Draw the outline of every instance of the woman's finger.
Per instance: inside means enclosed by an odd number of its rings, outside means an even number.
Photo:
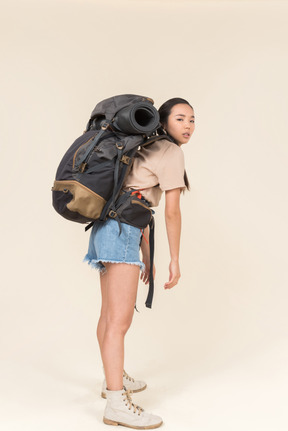
[[[178,282],[180,277],[174,276],[172,276],[170,280],[164,284],[164,288],[167,289],[169,289],[175,286]]]

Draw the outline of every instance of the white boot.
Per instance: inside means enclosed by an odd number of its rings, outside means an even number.
[[[138,406],[133,404],[129,391],[124,388],[122,390],[116,391],[112,391],[106,390],[107,398],[107,403],[104,414],[103,421],[106,425],[120,425],[136,429],[152,429],[160,427],[163,422],[160,417],[148,413]]]
[[[142,391],[146,389],[147,385],[145,382],[135,380],[127,374],[124,369],[123,374],[123,386],[132,393],[134,393]],[[103,381],[103,382],[101,394],[102,398],[106,398],[106,386],[107,388],[106,380]]]

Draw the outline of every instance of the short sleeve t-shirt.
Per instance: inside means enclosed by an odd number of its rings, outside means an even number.
[[[185,170],[184,159],[184,155],[182,149],[177,145],[165,139],[155,142],[146,148],[142,147],[138,152],[134,160],[132,169],[127,178],[124,185],[124,190],[135,189],[142,190],[141,192],[145,199],[150,202],[152,207],[158,206],[161,196],[164,191],[171,190],[177,188],[185,189],[184,174]]]

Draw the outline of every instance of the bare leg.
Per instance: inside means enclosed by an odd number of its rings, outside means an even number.
[[[136,299],[140,268],[136,265],[124,264],[110,264],[105,264],[108,273],[101,276],[102,304],[101,314],[97,329],[97,335],[101,352],[102,359],[105,371],[107,386],[109,390],[121,390],[123,386],[124,348],[124,337],[131,324],[133,316]]]
[[[108,298],[107,291],[107,272],[103,273],[100,273],[100,279],[101,291],[102,301],[101,312],[97,327],[97,337],[101,354],[102,356],[102,346],[104,338],[105,331],[106,329],[107,307],[107,296]],[[103,359],[102,357],[102,361],[103,363]]]

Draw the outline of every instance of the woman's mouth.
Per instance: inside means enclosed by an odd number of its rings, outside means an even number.
[[[183,134],[184,138],[189,138],[190,136],[190,134],[189,133],[185,133]]]

